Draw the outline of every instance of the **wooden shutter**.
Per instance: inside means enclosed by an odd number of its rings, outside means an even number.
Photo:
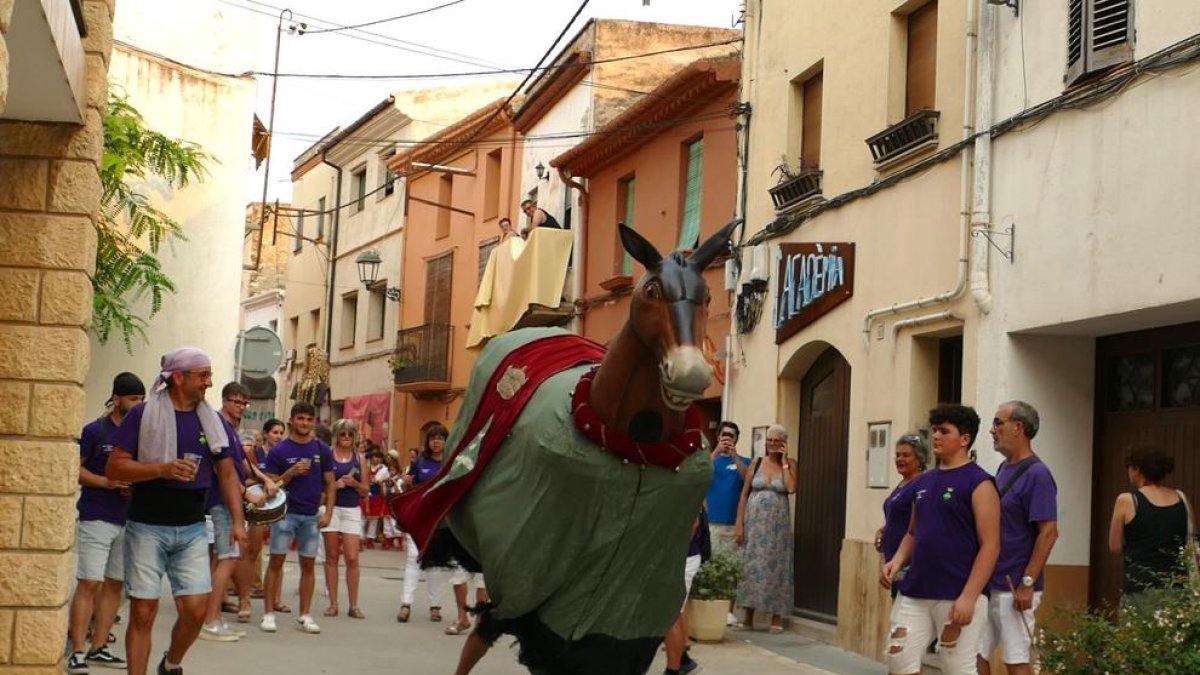
[[[906,103],[905,113],[906,117],[918,111],[935,108],[936,63],[937,47],[937,20],[938,2],[933,0],[910,14],[908,20]]]
[[[453,174],[445,174],[440,176],[438,186],[438,205],[436,209],[436,225],[435,238],[439,239],[449,236],[450,232],[452,213],[448,207],[453,206]]]
[[[683,211],[678,242],[678,248],[684,249],[696,246],[699,238],[703,189],[703,138],[687,143],[685,181],[685,189],[683,205]]]
[[[618,208],[622,215],[621,221],[628,227],[636,229],[635,213],[636,193],[636,176],[631,176],[619,182],[618,191]],[[631,276],[633,271],[633,261],[629,253],[625,251],[619,230],[617,229],[615,242],[616,260],[616,273],[620,275]]]
[[[802,108],[801,153],[800,160],[802,169],[817,169],[820,165],[823,86],[823,73],[818,73],[804,83],[802,93]]]
[[[1091,14],[1089,18],[1089,62],[1086,67],[1089,72],[1126,62],[1132,58],[1133,32],[1132,0],[1089,0],[1091,7]]]
[[[426,261],[427,272],[425,302],[425,323],[430,324],[437,324],[446,325],[450,324],[453,259],[453,253],[449,252],[438,257]]]
[[[477,288],[480,283],[484,274],[491,252],[500,244],[500,237],[493,237],[493,238],[480,242],[479,246],[478,263],[478,269]]]

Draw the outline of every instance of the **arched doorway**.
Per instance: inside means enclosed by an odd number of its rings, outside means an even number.
[[[797,613],[824,622],[836,623],[837,615],[841,545],[845,532],[846,492],[848,464],[850,365],[834,347],[828,347],[814,362],[802,379],[798,447],[798,480],[796,501],[794,566],[795,582],[795,604]]]

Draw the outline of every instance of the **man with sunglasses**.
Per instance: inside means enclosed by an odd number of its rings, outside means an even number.
[[[740,435],[739,427],[733,421],[722,421],[719,427],[717,443],[710,456],[713,463],[714,477],[706,497],[706,501],[713,548],[732,552],[737,550],[734,538],[738,504],[749,465],[749,459],[738,454],[736,446]]]
[[[1015,400],[1001,404],[995,413],[991,431],[995,450],[1006,458],[997,470],[996,481],[1001,500],[1000,555],[991,581],[987,623],[984,627],[979,650],[978,667],[980,675],[990,675],[989,658],[998,645],[1002,647],[1002,658],[1010,675],[1032,675],[1031,637],[1035,629],[1034,613],[1040,603],[1044,584],[1043,570],[1057,538],[1057,487],[1049,469],[1034,452],[1030,443],[1039,430],[1040,422],[1037,410],[1026,402]]]

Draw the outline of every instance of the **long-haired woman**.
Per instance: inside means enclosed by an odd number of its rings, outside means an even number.
[[[335,487],[334,511],[328,527],[321,530],[325,546],[324,568],[329,604],[323,615],[330,617],[338,615],[338,561],[344,557],[346,564],[346,581],[349,605],[348,616],[359,619],[366,618],[359,605],[360,554],[363,524],[360,502],[368,493],[369,480],[366,476],[366,459],[358,449],[358,427],[351,419],[339,419],[332,427]]]

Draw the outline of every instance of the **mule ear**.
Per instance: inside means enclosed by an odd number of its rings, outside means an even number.
[[[731,221],[701,244],[688,259],[689,265],[694,269],[702,271],[719,255],[728,250],[732,234],[736,227],[742,223],[742,219],[738,218]]]
[[[648,270],[656,268],[663,258],[655,246],[631,228],[623,223],[618,223],[619,231],[624,249]]]

